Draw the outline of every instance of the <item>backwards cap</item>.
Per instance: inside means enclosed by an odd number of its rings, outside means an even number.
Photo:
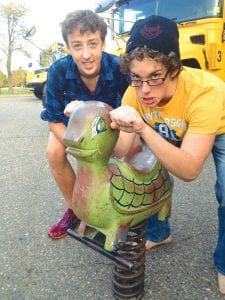
[[[153,15],[143,19],[136,21],[136,22],[131,29],[130,33],[130,37],[127,42],[126,51],[127,53],[136,48],[137,47],[141,47],[145,46],[154,50],[156,50],[166,55],[167,55],[172,51],[176,53],[179,59],[180,58],[179,43],[179,34],[177,24],[173,21],[164,17],[160,16]]]

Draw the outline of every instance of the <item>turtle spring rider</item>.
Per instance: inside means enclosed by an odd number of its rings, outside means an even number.
[[[85,236],[87,226],[93,228],[105,236],[105,240],[103,246],[104,251],[109,252],[113,252],[126,246],[129,229],[139,224],[152,215],[158,212],[159,219],[162,220],[170,216],[172,189],[172,181],[170,176],[163,166],[157,160],[153,154],[148,150],[140,152],[132,157],[130,161],[126,162],[122,159],[116,159],[111,156],[119,134],[118,130],[111,130],[110,123],[109,113],[112,108],[108,105],[102,102],[96,101],[81,101],[74,110],[71,115],[64,139],[64,143],[67,147],[66,152],[76,158],[76,181],[74,186],[73,199],[73,210],[77,216],[81,221],[78,231],[79,236]],[[145,239],[145,235],[141,240]]]

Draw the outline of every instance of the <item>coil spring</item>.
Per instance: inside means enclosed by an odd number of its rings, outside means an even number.
[[[130,261],[134,264],[134,266],[131,271],[125,267],[118,264],[114,262],[113,271],[113,276],[112,280],[113,286],[112,288],[114,297],[119,300],[122,299],[142,299],[144,292],[145,266],[145,253],[146,231],[146,221],[145,221],[129,229],[126,242],[116,251],[122,257]]]

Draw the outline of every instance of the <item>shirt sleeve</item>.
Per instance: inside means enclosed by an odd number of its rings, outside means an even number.
[[[62,70],[57,70],[53,64],[49,69],[48,72],[47,82],[46,103],[46,108],[42,111],[41,116],[42,120],[54,123],[59,123],[61,122],[66,123],[68,122],[68,118],[64,115],[65,101],[65,95],[63,85],[65,78],[61,78],[62,76]]]
[[[217,133],[221,125],[222,114],[223,108],[223,94],[217,89],[212,88],[205,91],[195,99],[190,105],[187,109],[188,128],[187,133],[203,134],[208,134]]]

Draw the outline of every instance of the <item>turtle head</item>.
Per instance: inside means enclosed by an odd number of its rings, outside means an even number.
[[[110,120],[109,113],[112,109],[112,107],[105,103],[98,101],[81,101],[75,108],[72,113],[70,117],[66,132],[64,138],[64,143],[67,147],[66,152],[72,155],[78,159],[89,161],[94,161],[102,159],[107,160],[109,159],[112,153],[114,147],[118,138],[119,132],[120,131],[111,129],[110,124]]]

